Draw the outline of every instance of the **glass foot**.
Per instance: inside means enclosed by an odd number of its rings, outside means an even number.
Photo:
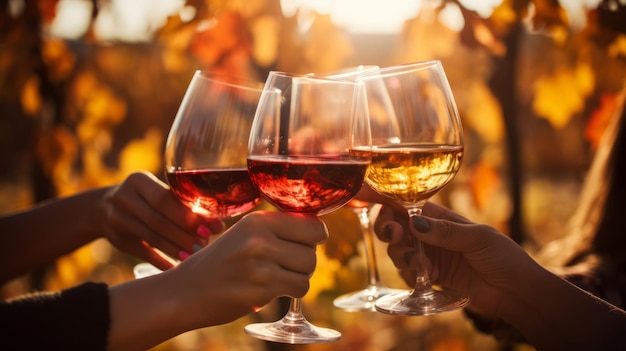
[[[162,271],[151,264],[147,263],[143,262],[145,263],[140,263],[134,266],[133,272],[136,279],[138,279],[150,276],[161,273]]]
[[[405,291],[401,293],[389,295],[378,299],[375,303],[376,310],[387,314],[411,316],[426,316],[454,310],[464,307],[469,303],[469,298],[457,291],[446,289],[439,290],[435,289],[428,292],[419,294],[411,291]]]
[[[376,311],[375,302],[381,297],[402,292],[403,290],[377,286],[369,286],[371,287],[358,291],[342,295],[336,298],[333,302],[334,306],[349,312],[368,311]]]
[[[247,325],[244,329],[246,333],[254,337],[264,340],[275,342],[294,344],[303,344],[320,343],[336,341],[341,337],[341,333],[333,329],[323,328],[315,326],[303,319],[295,322],[284,319],[271,323],[258,323]]]

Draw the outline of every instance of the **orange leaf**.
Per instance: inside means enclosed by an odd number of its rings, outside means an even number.
[[[191,45],[191,51],[196,57],[208,67],[212,67],[218,65],[226,65],[228,60],[232,57],[236,57],[240,51],[249,56],[252,49],[251,39],[247,29],[247,25],[239,14],[235,12],[224,12],[212,19],[203,21],[199,26],[198,31]]]
[[[490,203],[495,191],[497,190],[498,186],[497,186],[500,181],[500,177],[497,169],[484,162],[479,162],[474,168],[471,173],[469,185],[471,190],[472,196],[478,209],[483,209]]]
[[[618,99],[619,93],[606,93],[601,96],[600,100],[600,104],[592,113],[584,131],[585,136],[590,142],[595,149],[598,146],[605,129],[616,110],[619,104]]]
[[[566,11],[562,8],[557,0],[533,0],[532,2],[535,7],[535,13],[532,18],[533,27],[538,30],[543,29],[551,28],[555,26],[559,27],[563,26],[568,27],[568,17]]]

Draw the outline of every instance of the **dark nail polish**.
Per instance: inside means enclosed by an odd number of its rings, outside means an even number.
[[[422,233],[427,233],[430,229],[430,225],[429,223],[424,217],[420,216],[413,216],[412,221],[413,225],[416,230]]]
[[[387,225],[383,228],[383,232],[382,234],[383,238],[387,241],[391,241],[392,237],[393,230],[393,226],[391,225]]]

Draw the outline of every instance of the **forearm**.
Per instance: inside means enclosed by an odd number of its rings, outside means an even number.
[[[95,217],[100,214],[97,208],[108,188],[100,188],[73,196],[54,200],[39,205],[26,211],[11,213],[0,218],[0,257],[4,260],[0,266],[0,282],[4,282],[35,269],[96,239],[99,235]]]
[[[623,349],[625,343],[621,334],[626,328],[626,316],[624,312],[576,287],[568,282],[552,274],[538,265],[534,264],[523,267],[525,271],[520,271],[516,278],[516,282],[508,292],[502,305],[501,316],[523,333],[530,343],[539,350],[583,350],[600,349],[604,350]]]
[[[173,337],[189,330],[202,327],[190,318],[194,311],[194,307],[184,307],[178,298],[181,294],[177,290],[178,285],[168,277],[172,272],[165,272],[157,275],[128,282],[109,288],[111,311],[111,326],[109,334],[109,350],[144,350],[155,346]]]

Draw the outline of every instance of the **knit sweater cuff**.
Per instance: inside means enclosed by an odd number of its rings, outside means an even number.
[[[0,303],[0,345],[16,347],[20,349],[94,350],[106,350],[110,323],[108,285],[101,283],[86,283],[69,289],[58,292],[41,292],[32,294],[7,302]]]

